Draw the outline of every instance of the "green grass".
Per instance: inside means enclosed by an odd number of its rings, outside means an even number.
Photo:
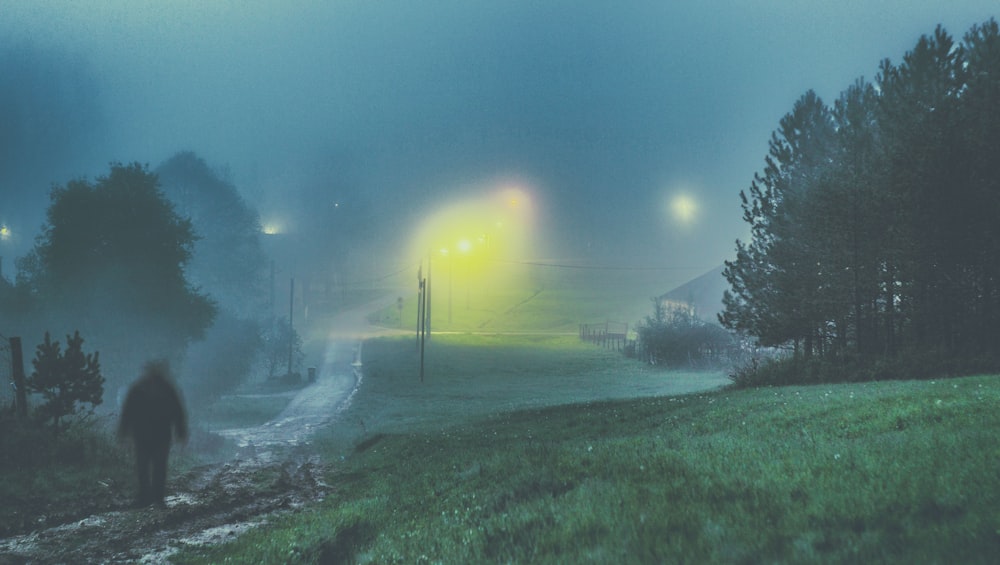
[[[107,510],[129,496],[134,473],[128,452],[116,444],[106,429],[108,422],[99,421],[88,424],[79,424],[58,436],[53,436],[51,430],[17,426],[8,421],[0,430],[0,508],[0,536],[12,532],[28,530],[61,520],[63,516],[78,517],[94,511]]]
[[[668,372],[579,341],[576,337],[544,335],[436,335],[425,345],[424,382],[420,381],[420,359],[415,338],[372,339],[364,344],[363,388],[332,434],[349,448],[352,442],[367,434],[420,430],[435,431],[486,415],[526,408],[599,400],[684,392],[723,386],[729,382],[723,373]]]
[[[1000,552],[1000,446],[996,439],[1000,421],[1000,378],[988,376],[936,381],[911,381],[710,392],[544,406],[579,394],[580,384],[608,383],[609,389],[591,395],[613,398],[633,380],[669,380],[672,375],[650,373],[556,341],[542,342],[533,354],[525,350],[535,343],[503,341],[488,349],[471,337],[436,343],[425,384],[418,384],[405,342],[379,341],[366,346],[367,376],[349,417],[373,410],[363,439],[328,478],[336,492],[321,504],[244,535],[231,545],[177,557],[181,562],[360,562],[365,563],[584,562],[992,562]],[[330,458],[340,458],[343,438],[333,434],[320,444]],[[515,400],[526,392],[543,395],[535,402]],[[510,379],[515,390],[506,394],[498,384]],[[498,388],[479,392],[484,382]],[[465,389],[465,397],[447,398]],[[494,394],[509,395],[490,403]]]
[[[526,275],[517,282],[495,287],[476,286],[469,290],[458,284],[452,290],[450,313],[446,277],[435,279],[432,301],[432,327],[433,331],[488,332],[543,331],[576,333],[581,323],[601,323],[608,320],[634,325],[652,312],[651,297],[665,293],[684,281],[683,277],[659,271],[632,271],[625,274],[620,271],[567,270],[533,266],[527,269]],[[373,314],[372,321],[387,327],[415,328],[417,313],[416,288],[411,292],[399,292],[404,301],[402,312],[394,303]]]

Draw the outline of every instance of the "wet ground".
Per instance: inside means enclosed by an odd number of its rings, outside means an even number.
[[[277,418],[261,426],[215,431],[233,440],[241,449],[233,460],[199,466],[169,480],[166,508],[131,508],[131,486],[106,484],[108,499],[89,509],[82,507],[56,515],[36,516],[37,530],[0,540],[0,565],[30,563],[166,563],[171,555],[186,546],[207,546],[225,542],[280,515],[322,500],[334,488],[323,480],[333,471],[313,454],[309,444],[316,430],[336,422],[339,413],[349,406],[361,381],[362,338],[398,333],[398,330],[370,326],[366,315],[386,304],[374,303],[351,309],[321,323],[322,330],[313,330],[307,339],[311,344],[310,358],[317,359],[317,381],[299,391]]]
[[[336,420],[337,414],[349,404],[361,378],[359,344],[347,341],[329,341],[316,382],[301,390],[277,418],[261,426],[216,432],[233,439],[240,448],[236,459],[197,467],[169,480],[166,508],[130,508],[129,488],[118,485],[108,485],[110,501],[105,510],[82,516],[38,516],[39,530],[0,540],[0,563],[164,563],[181,547],[214,545],[227,541],[280,515],[321,500],[332,490],[324,480],[332,471],[310,452],[309,441],[316,430]]]

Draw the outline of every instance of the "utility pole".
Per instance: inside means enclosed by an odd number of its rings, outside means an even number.
[[[421,336],[424,317],[422,309],[423,307],[423,284],[422,265],[418,269],[418,273],[417,277],[418,283],[417,309],[416,330],[416,346],[419,351],[420,348]]]
[[[425,318],[423,326],[423,330],[421,334],[420,349],[420,381],[424,382],[424,368],[425,348],[425,344],[427,337],[427,322]],[[423,309],[426,315],[427,289],[427,280],[426,278],[421,281]]]
[[[293,276],[290,281],[289,321],[289,348],[288,369],[287,374],[289,378],[292,373],[294,346],[294,327],[293,325],[295,280]]]
[[[275,291],[275,279],[276,271],[275,262],[273,258],[270,262],[270,282],[268,307],[269,311],[269,316],[274,317],[276,314],[275,308],[276,304]]]

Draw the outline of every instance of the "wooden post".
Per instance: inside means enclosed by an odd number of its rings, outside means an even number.
[[[12,369],[16,392],[16,411],[18,420],[24,422],[27,418],[27,398],[21,339],[20,337],[11,337],[9,340],[10,344]]]
[[[292,372],[294,347],[294,328],[293,324],[294,304],[295,282],[294,278],[291,278],[290,283],[289,315],[289,354],[287,375],[290,379]]]

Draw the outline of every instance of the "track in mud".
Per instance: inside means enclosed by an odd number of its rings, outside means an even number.
[[[331,470],[309,451],[309,439],[316,430],[331,423],[350,400],[360,379],[358,346],[330,343],[317,381],[299,392],[279,417],[261,426],[218,432],[233,439],[242,449],[234,461],[199,466],[168,482],[166,508],[130,509],[126,497],[120,496],[110,510],[0,541],[0,563],[163,563],[181,548],[187,546],[209,546],[225,542],[284,513],[294,511],[324,498],[332,489],[324,480]]]

